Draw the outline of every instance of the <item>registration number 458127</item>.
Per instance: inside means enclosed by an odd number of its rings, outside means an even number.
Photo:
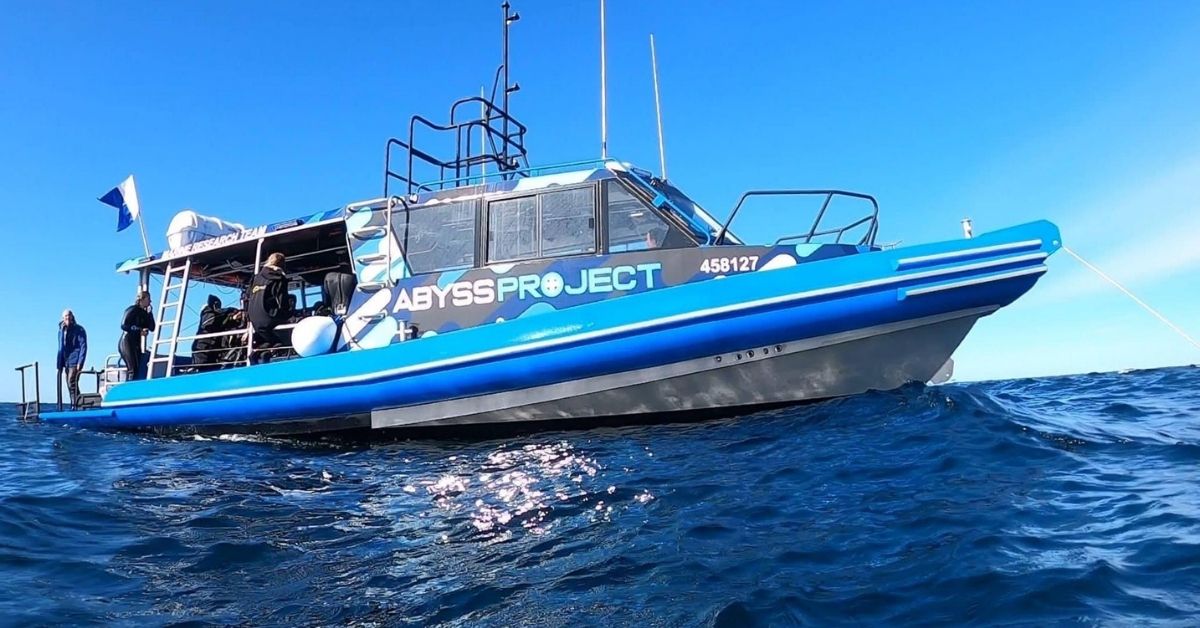
[[[716,273],[722,273],[748,271],[752,271],[756,269],[759,258],[758,256],[740,256],[738,257],[731,257],[709,258],[703,260],[700,267],[701,272],[718,274]]]

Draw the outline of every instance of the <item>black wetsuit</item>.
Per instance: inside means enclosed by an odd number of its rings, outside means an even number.
[[[192,348],[193,364],[198,371],[211,370],[217,367],[217,363],[221,362],[221,354],[227,345],[225,341],[226,337],[198,338],[193,341]],[[200,313],[200,320],[197,333],[199,335],[215,333],[228,330],[230,316],[235,310],[231,308],[222,308],[219,301],[210,300]]]
[[[146,374],[142,369],[141,334],[142,330],[154,331],[155,322],[151,313],[135,304],[128,307],[125,311],[121,325],[122,333],[119,341],[118,350],[126,365],[130,380],[144,379]]]
[[[254,329],[254,351],[281,346],[282,341],[276,332],[275,327],[287,320],[291,313],[287,303],[287,278],[281,269],[273,266],[264,266],[251,282],[246,314]]]

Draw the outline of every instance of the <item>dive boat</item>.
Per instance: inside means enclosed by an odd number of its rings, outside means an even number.
[[[147,379],[122,382],[125,367],[113,356],[106,366],[102,395],[83,409],[40,413],[43,421],[90,427],[204,433],[310,433],[349,429],[402,429],[643,416],[687,418],[889,389],[937,377],[976,321],[1013,302],[1035,284],[1061,242],[1057,227],[1043,220],[956,240],[900,247],[877,244],[879,204],[869,195],[837,190],[748,191],[722,222],[666,179],[615,158],[538,168],[528,166],[524,126],[508,112],[507,58],[496,75],[504,100],[474,96],[455,102],[444,124],[413,116],[407,138],[387,140],[382,196],[328,211],[247,229],[237,225],[173,240],[163,253],[122,261],[116,271],[135,274],[144,288],[159,280],[155,331],[147,340]],[[288,349],[273,348],[266,363],[245,326],[193,335],[184,309],[208,293],[239,295],[270,253],[283,253],[297,314]],[[816,216],[762,244],[740,240],[731,226],[747,199],[816,199]],[[456,137],[455,154],[439,156],[417,146],[417,132]],[[218,339],[222,359],[197,364],[193,341]],[[829,224],[832,204],[858,203],[862,212],[844,224]]]

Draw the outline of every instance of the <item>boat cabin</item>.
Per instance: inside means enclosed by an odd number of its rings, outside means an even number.
[[[537,168],[526,165],[523,126],[489,100],[474,96],[453,104],[448,125],[437,125],[414,115],[407,141],[392,138],[386,145],[383,196],[329,211],[249,229],[209,218],[216,230],[193,229],[200,235],[170,239],[176,246],[162,253],[121,263],[117,271],[139,273],[141,287],[159,280],[155,330],[147,342],[149,378],[162,378],[331,352],[369,349],[665,287],[860,252],[874,246],[878,207],[870,196],[831,190],[748,191],[723,224],[668,181],[624,162],[608,159]],[[747,246],[728,227],[745,200],[757,195],[815,195],[824,201],[809,231],[781,237],[771,246]],[[294,308],[287,322],[276,327],[283,346],[257,346],[243,314],[245,290],[271,253],[283,253]],[[827,208],[835,197],[869,201],[871,208],[866,216],[837,229],[819,229]],[[415,146],[418,128],[453,134],[458,140],[455,154],[441,158]],[[329,340],[313,341],[308,318],[324,318]],[[842,237],[856,230],[864,234],[856,244],[842,244]],[[478,117],[462,117],[460,109],[481,112]],[[829,235],[833,244],[814,242]]]

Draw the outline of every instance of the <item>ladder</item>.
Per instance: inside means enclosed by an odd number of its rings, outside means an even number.
[[[185,258],[181,264],[175,261],[169,262],[163,276],[157,317],[155,323],[154,338],[151,344],[147,377],[153,377],[156,364],[165,364],[164,377],[170,377],[173,373],[174,362],[178,340],[183,308],[186,297],[190,268],[190,258]],[[166,355],[159,355],[159,348],[165,344],[167,348]],[[169,326],[169,334],[164,330]],[[172,283],[173,278],[179,281]]]
[[[401,255],[392,226],[392,214],[401,206],[406,213],[409,207],[403,198],[393,196],[386,199],[386,204],[380,204],[378,200],[353,204],[346,207],[347,238],[358,283],[357,290],[364,292],[375,292],[395,285],[396,280],[406,276],[406,266],[400,272],[400,277],[396,277],[393,267],[397,257]]]

